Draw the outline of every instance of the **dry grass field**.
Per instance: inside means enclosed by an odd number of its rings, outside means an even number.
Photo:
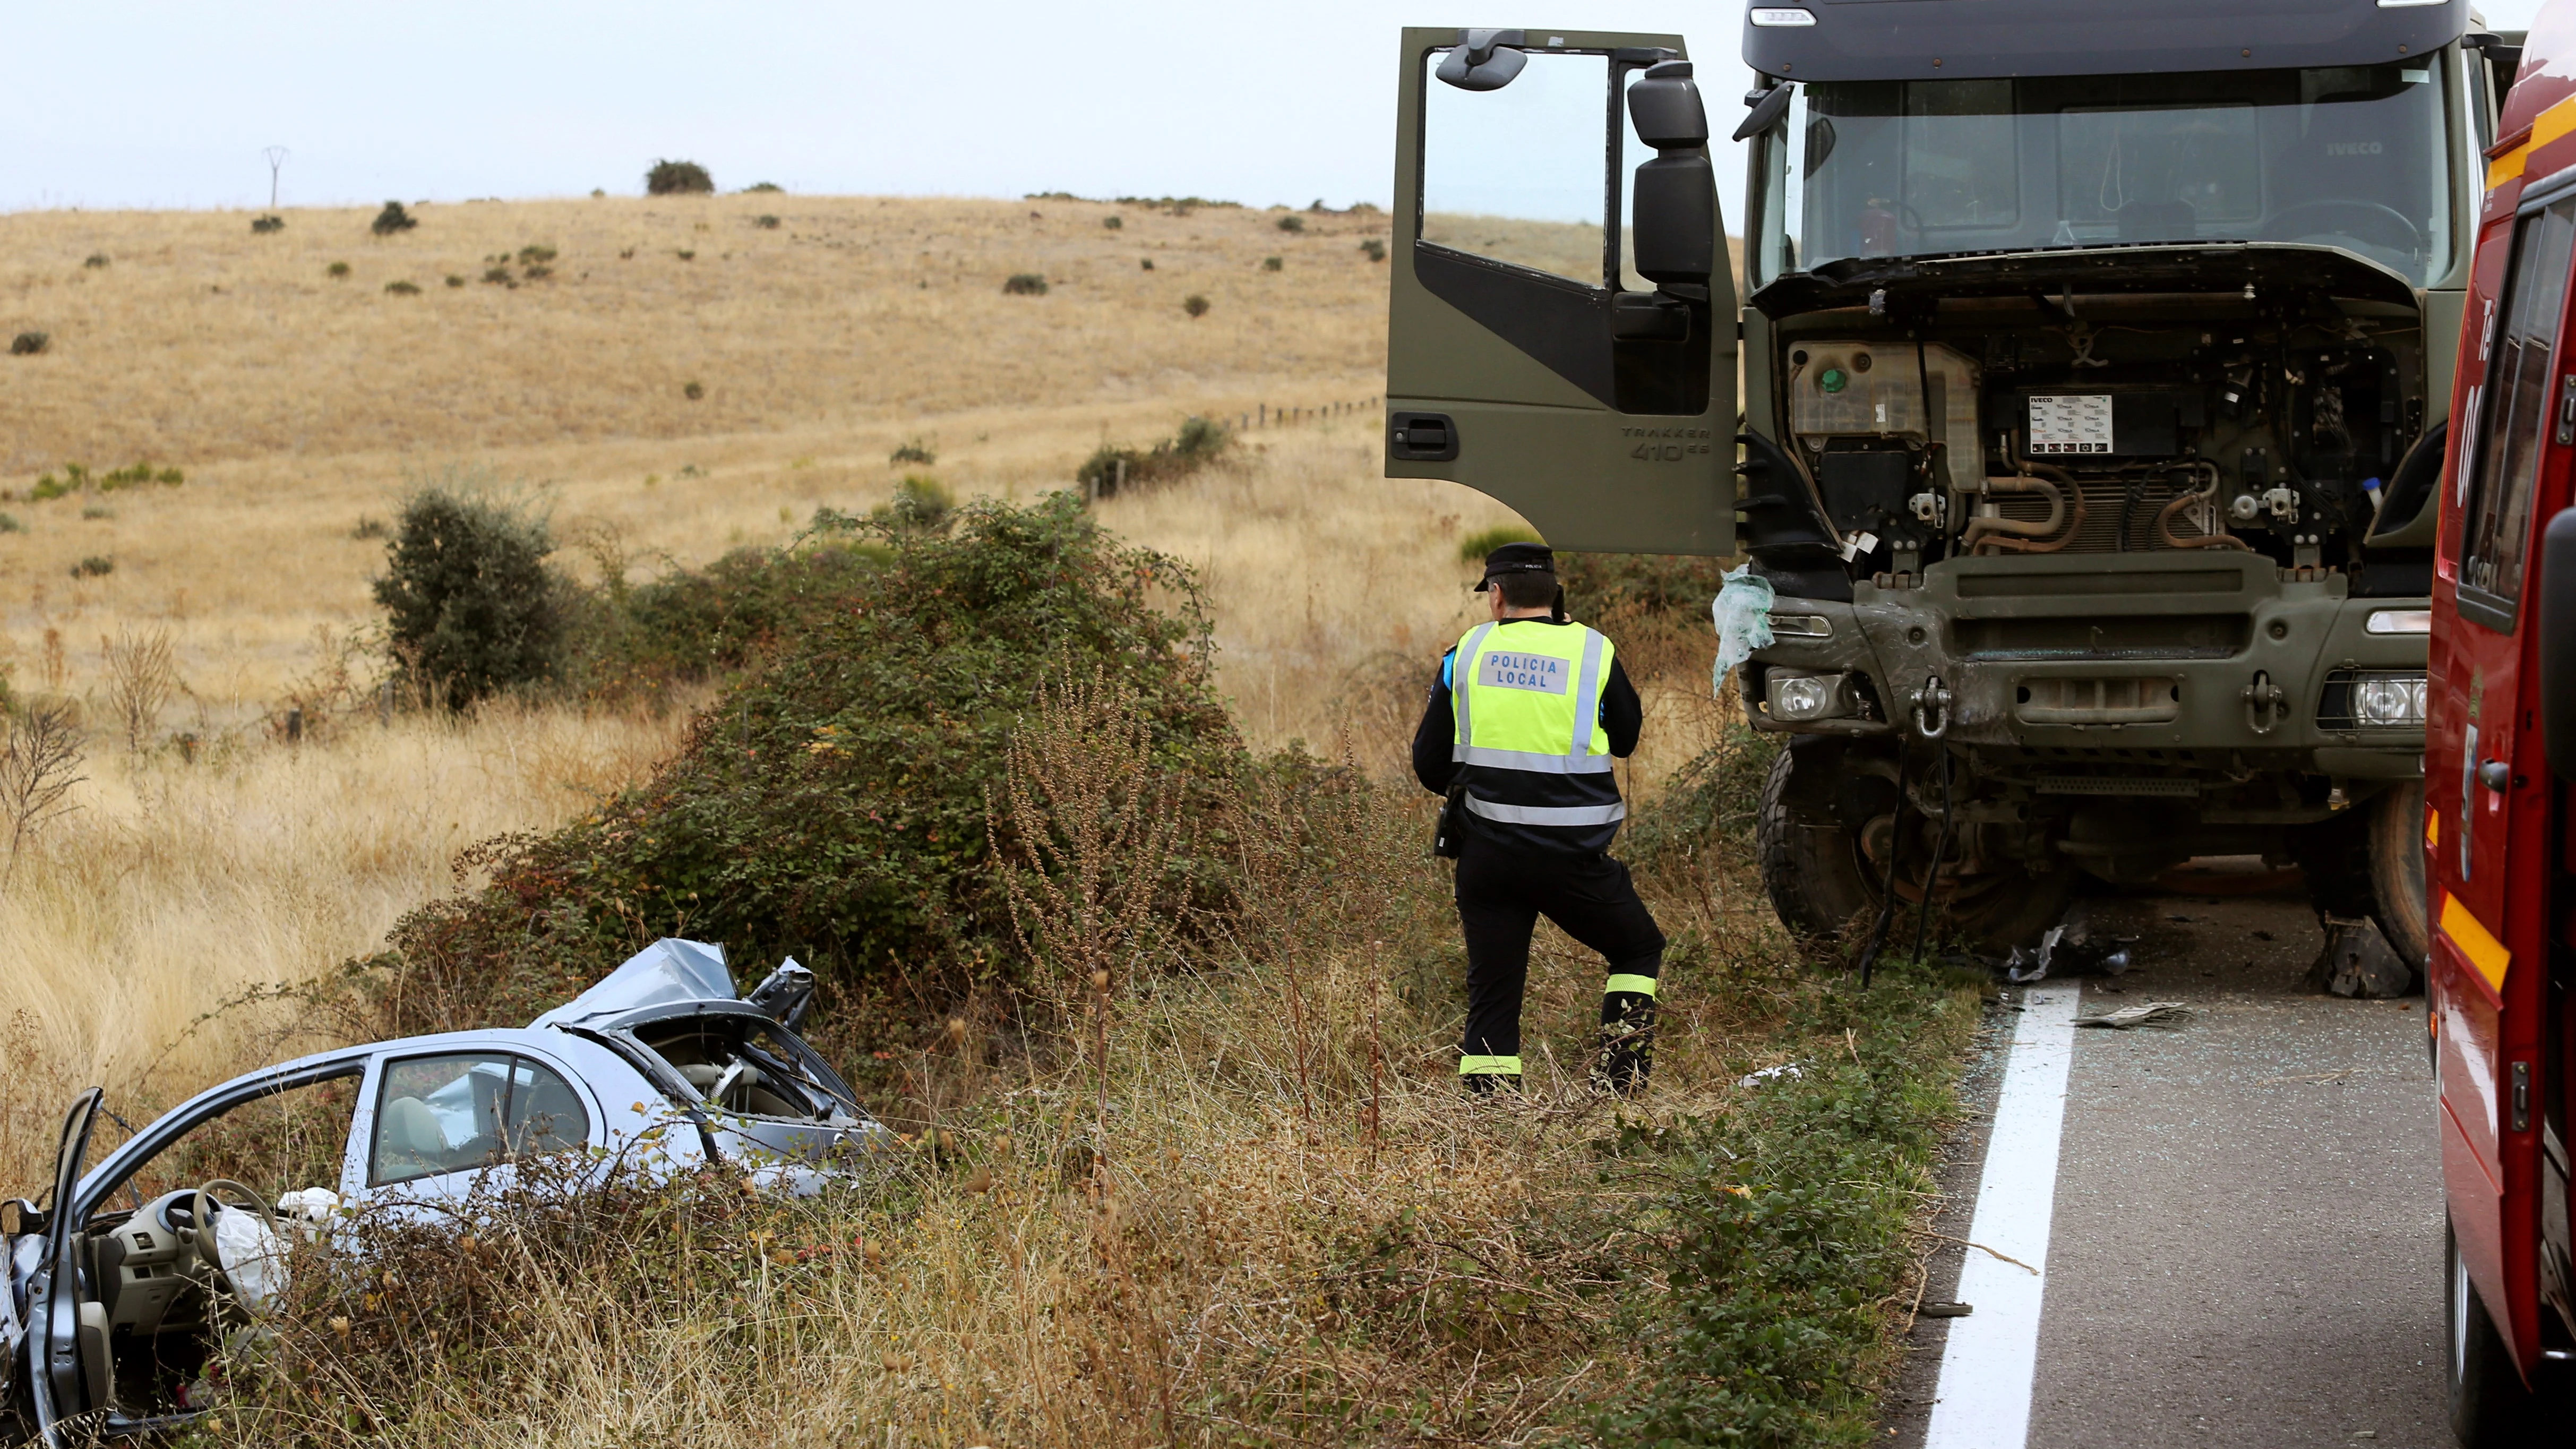
[[[1225,467],[1102,504],[1111,527],[1198,566],[1219,618],[1222,679],[1251,735],[1397,761],[1418,674],[1470,616],[1456,540],[1511,515],[1464,489],[1377,477],[1384,271],[1359,244],[1385,232],[1382,217],[1255,210],[755,195],[423,206],[414,231],[370,237],[371,210],[289,210],[284,232],[257,236],[237,213],[26,213],[0,219],[0,332],[48,332],[43,354],[1,357],[0,504],[23,528],[0,534],[0,662],[18,694],[85,702],[94,728],[73,811],[49,828],[0,890],[0,1020],[14,1020],[31,1080],[91,1081],[166,1101],[245,1063],[272,1020],[245,1008],[189,1032],[194,1019],[257,984],[303,980],[373,946],[399,912],[449,887],[449,857],[473,839],[551,823],[638,774],[675,741],[684,720],[509,709],[451,725],[399,718],[286,747],[278,737],[289,702],[333,674],[377,614],[368,589],[385,550],[360,524],[389,521],[411,487],[456,478],[527,497],[549,512],[575,574],[652,571],[791,536],[819,506],[866,509],[907,473],[930,473],[960,495],[1026,497],[1059,486],[1100,442],[1151,443],[1190,415],[1294,414],[1248,431]],[[110,641],[166,633],[181,686],[138,755],[104,724]],[[144,462],[183,470],[186,482],[33,501],[40,476]],[[1005,295],[1007,276],[1045,274],[1044,296]],[[887,460],[915,440],[937,455],[932,467]]]

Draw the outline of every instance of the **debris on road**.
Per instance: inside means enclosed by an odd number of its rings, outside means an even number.
[[[1797,1079],[1803,1076],[1803,1069],[1797,1063],[1788,1063],[1758,1070],[1739,1079],[1736,1084],[1740,1087],[1756,1087],[1776,1079]]]
[[[1924,1318],[1953,1318],[1969,1316],[1973,1313],[1973,1305],[1962,1302],[1936,1302],[1923,1303],[1916,1316]]]
[[[2407,995],[2419,985],[2419,975],[2389,945],[2376,923],[2368,918],[2348,919],[2326,916],[2321,918],[2326,945],[2310,971],[2310,983],[2317,989],[2346,998],[2379,999]]]
[[[2157,1001],[2124,1008],[2109,1013],[2077,1017],[2073,1024],[2077,1027],[2103,1028],[2120,1030],[2149,1025],[2175,1025],[2190,1014],[2190,1010],[2183,1002]]]
[[[2133,965],[2129,949],[2138,937],[2116,935],[2092,921],[2083,903],[2075,906],[2059,924],[2047,930],[2035,953],[2016,946],[2005,964],[2007,979],[2016,984],[2032,984],[2051,975],[2064,976],[2121,975]]]
[[[2319,1084],[2339,1081],[2355,1076],[2359,1069],[2343,1069],[2262,1079],[2254,1084],[2258,1086],[2298,1083]]]

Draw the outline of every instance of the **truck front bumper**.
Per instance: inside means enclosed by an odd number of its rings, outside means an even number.
[[[2356,678],[2425,671],[2427,635],[2372,631],[2429,608],[2426,599],[2349,597],[2344,574],[2288,571],[2249,553],[2152,554],[1950,559],[1919,576],[1857,583],[1852,603],[1780,598],[1771,609],[1774,621],[1819,620],[1755,653],[1744,682],[1747,711],[1758,729],[1871,736],[1937,730],[1949,743],[2026,751],[2111,767],[2287,770],[2368,782],[2420,778],[2423,726],[2364,726],[2352,702]],[[1773,674],[1855,675],[1854,709],[1837,717],[1794,722],[1770,714],[1764,689]]]

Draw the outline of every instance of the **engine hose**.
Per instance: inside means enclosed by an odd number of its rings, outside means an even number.
[[[2181,494],[2167,503],[2156,517],[2156,536],[2166,547],[2179,548],[2225,547],[2251,552],[2251,546],[2222,529],[2215,533],[2187,538],[2179,537],[2172,532],[2172,522],[2186,508],[2197,501],[2206,501],[2214,505],[2222,481],[2218,466],[2203,459],[2190,465],[2192,471],[2203,474],[2207,482],[2201,490]]]
[[[2064,522],[2066,511],[2066,494],[2050,481],[2038,477],[2004,476],[1985,479],[1986,493],[2045,494],[2049,504],[2048,516],[2043,520],[2018,520],[1996,517],[1974,517],[1967,522],[1963,539],[1964,546],[1973,549],[1988,539],[1998,536],[2044,538],[2059,531]]]
[[[1977,544],[1978,549],[1990,548],[1998,551],[2017,553],[2053,553],[2064,549],[2073,541],[2082,528],[2086,515],[2086,505],[2080,488],[2064,475],[2060,474],[2072,503],[2064,531],[2053,538],[1981,536]]]

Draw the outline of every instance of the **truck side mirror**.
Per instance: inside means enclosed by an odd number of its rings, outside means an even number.
[[[1520,74],[1528,60],[1524,30],[1466,29],[1461,31],[1455,48],[1451,50],[1434,73],[1440,81],[1461,89],[1479,92],[1500,89]]]
[[[1668,61],[1649,68],[1628,90],[1629,115],[1640,139],[1660,153],[1636,169],[1633,194],[1632,239],[1636,272],[1668,291],[1706,287],[1717,266],[1714,167],[1703,151],[1710,136],[1706,112],[1688,61]]]
[[[2576,780],[2576,507],[2558,512],[2547,524],[2543,537],[2537,619],[2540,666],[2540,716],[2546,756],[2551,770],[2562,779]]]

